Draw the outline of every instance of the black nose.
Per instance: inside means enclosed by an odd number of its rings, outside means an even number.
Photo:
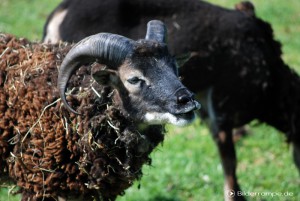
[[[192,97],[188,95],[184,94],[183,94],[177,97],[177,103],[180,104],[186,104],[191,101],[192,101]]]

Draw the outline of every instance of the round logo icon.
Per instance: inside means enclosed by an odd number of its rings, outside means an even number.
[[[232,190],[228,191],[229,198],[230,196],[231,198],[235,196],[235,191],[233,190]]]

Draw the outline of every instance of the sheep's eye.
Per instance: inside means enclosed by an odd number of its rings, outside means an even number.
[[[135,85],[141,82],[142,80],[141,79],[137,77],[132,77],[134,78],[131,78],[127,80],[130,84]]]

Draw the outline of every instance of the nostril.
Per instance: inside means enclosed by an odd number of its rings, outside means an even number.
[[[177,103],[181,104],[185,104],[191,101],[191,97],[186,95],[182,95],[178,97],[177,98]]]

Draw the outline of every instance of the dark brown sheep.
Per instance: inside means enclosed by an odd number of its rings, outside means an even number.
[[[182,85],[177,77],[176,63],[168,53],[164,38],[148,32],[150,37],[146,40],[133,41],[122,36],[104,33],[89,37],[74,46],[64,43],[56,45],[34,43],[5,34],[0,34],[0,98],[0,167],[1,179],[6,178],[16,183],[22,194],[22,201],[33,200],[74,200],[113,200],[142,176],[141,166],[152,163],[149,154],[163,140],[164,124],[168,122],[181,125],[190,122],[194,117],[193,110],[199,108],[198,103],[193,100],[189,91]],[[164,35],[165,29],[163,24],[158,21],[152,21],[154,27],[158,27]],[[79,68],[83,64],[96,60],[105,65],[93,64],[91,69],[86,66]],[[67,112],[71,105],[80,115]],[[66,86],[68,95],[64,101]],[[160,105],[161,100],[169,102]],[[76,75],[70,77],[77,68]]]
[[[7,176],[21,188],[22,200],[57,200],[58,196],[70,199],[80,197],[86,200],[99,199],[100,196],[113,200],[117,195],[123,194],[125,189],[132,185],[133,180],[140,179],[142,174],[141,169],[142,165],[152,163],[149,154],[163,139],[163,126],[153,126],[142,134],[137,131],[135,125],[122,114],[109,97],[113,89],[101,87],[91,81],[89,69],[81,69],[77,72],[77,76],[71,79],[69,86],[80,92],[80,96],[67,98],[73,106],[79,106],[78,111],[84,115],[80,116],[70,114],[62,107],[55,85],[57,78],[57,69],[65,55],[71,47],[65,44],[55,45],[49,45],[33,44],[24,39],[17,39],[9,35],[0,35],[0,41],[1,63],[0,67],[1,77],[0,92],[1,96],[0,103],[0,149],[1,157],[0,164],[1,178]],[[78,86],[85,86],[89,91],[84,91]],[[97,88],[98,93],[102,98],[92,91]],[[85,79],[81,80],[84,75]]]

